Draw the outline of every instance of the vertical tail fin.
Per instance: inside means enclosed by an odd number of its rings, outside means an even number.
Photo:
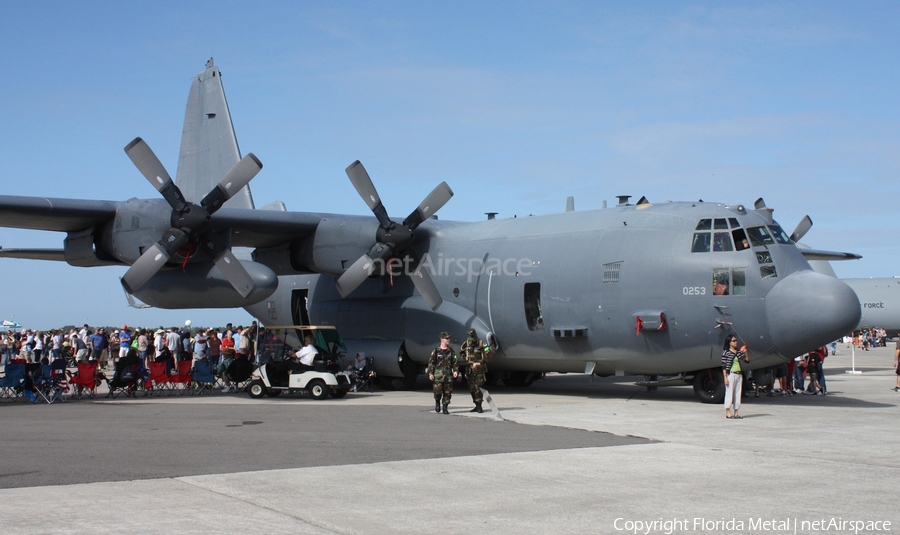
[[[188,201],[198,203],[241,158],[221,79],[221,74],[211,57],[204,71],[194,77],[187,101],[181,146],[176,177],[176,183]],[[225,203],[224,207],[254,209],[254,204],[248,185]]]

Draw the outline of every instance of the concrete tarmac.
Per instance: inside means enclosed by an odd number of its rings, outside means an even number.
[[[252,400],[245,394],[81,401],[50,405],[0,402],[0,529],[4,533],[466,533],[900,533],[896,491],[900,475],[897,422],[900,394],[890,390],[896,383],[890,347],[855,353],[856,376],[843,372],[851,366],[850,350],[842,345],[825,362],[829,396],[750,397],[741,408],[742,420],[725,420],[723,407],[698,403],[690,387],[666,387],[653,394],[633,385],[634,378],[592,378],[580,375],[554,375],[523,389],[492,387],[491,393],[501,415],[469,413],[472,403],[464,387],[456,389],[449,416],[434,414],[431,390],[423,380],[416,391],[353,394],[339,400],[315,401],[307,397]]]

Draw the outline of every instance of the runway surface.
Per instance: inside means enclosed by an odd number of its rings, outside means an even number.
[[[633,533],[643,521],[642,533],[850,533],[854,531],[813,529],[823,522],[869,521],[867,533],[900,533],[895,483],[900,480],[897,421],[900,393],[893,393],[892,348],[855,353],[859,376],[842,373],[850,367],[850,350],[840,345],[838,355],[825,359],[829,396],[762,397],[745,400],[740,421],[725,420],[723,407],[698,403],[689,387],[661,388],[651,395],[625,378],[597,379],[579,375],[552,376],[526,389],[497,388],[491,391],[500,413],[473,414],[467,391],[457,389],[449,416],[434,414],[431,392],[423,381],[415,391],[352,394],[341,400],[316,401],[307,397],[252,400],[245,394],[81,401],[49,406],[0,402],[0,529],[5,533],[463,533]]]

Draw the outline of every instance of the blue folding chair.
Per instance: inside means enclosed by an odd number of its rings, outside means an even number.
[[[26,368],[25,364],[6,364],[4,369],[5,375],[0,380],[0,398],[16,400],[23,395],[25,383],[25,374]]]
[[[192,382],[194,386],[192,393],[199,395],[206,393],[212,394],[214,386],[216,382],[216,378],[212,373],[213,364],[206,360],[199,360],[194,363],[192,373]]]

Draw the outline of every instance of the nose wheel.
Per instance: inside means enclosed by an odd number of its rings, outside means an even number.
[[[713,404],[724,402],[725,392],[725,386],[721,368],[711,368],[695,372],[694,377],[693,386],[695,394],[701,402]]]

